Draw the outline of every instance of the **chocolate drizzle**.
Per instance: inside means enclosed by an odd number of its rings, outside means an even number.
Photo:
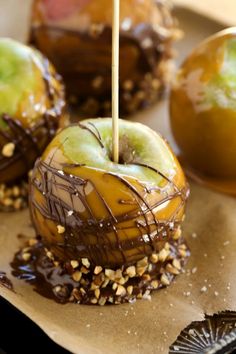
[[[43,237],[43,242],[56,253],[65,258],[74,259],[86,257],[94,264],[115,266],[123,264],[129,264],[157,250],[161,244],[173,236],[176,232],[180,225],[182,216],[181,211],[184,207],[189,191],[185,185],[181,190],[172,181],[157,170],[150,166],[138,164],[143,167],[148,168],[163,178],[162,187],[142,183],[137,180],[131,182],[127,176],[105,172],[101,172],[101,178],[106,178],[109,186],[116,185],[119,190],[125,190],[127,199],[112,200],[106,200],[92,179],[79,177],[79,169],[88,169],[87,175],[93,173],[89,168],[83,165],[76,165],[76,173],[74,174],[53,167],[53,157],[48,164],[40,158],[36,163],[31,183],[30,201],[32,218],[37,233]],[[61,237],[55,232],[48,230],[47,235],[42,234],[39,218],[43,218],[45,224],[53,222],[55,230],[58,224],[64,227],[65,231]],[[167,204],[166,208],[175,200],[177,204],[172,213],[164,220],[159,218],[158,210]],[[103,147],[99,131],[95,128],[96,134],[89,126],[80,124],[81,129],[87,129],[100,143],[101,147]],[[100,205],[104,213],[103,217],[97,218],[93,204]],[[108,204],[112,201],[116,203],[115,210]],[[74,165],[68,165],[72,170]],[[126,210],[129,205],[129,211]]]

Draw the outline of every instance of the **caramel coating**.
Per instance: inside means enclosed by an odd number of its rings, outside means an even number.
[[[41,236],[44,244],[56,255],[65,260],[87,258],[92,264],[102,266],[111,267],[131,264],[144,257],[162,249],[166,241],[175,237],[179,232],[188,193],[188,187],[181,167],[167,144],[160,136],[142,124],[120,121],[120,133],[121,159],[124,163],[116,164],[110,160],[111,144],[111,119],[102,119],[84,121],[80,124],[65,129],[57,135],[37,162],[34,169],[31,184],[30,208],[33,222],[37,235]]]
[[[40,0],[36,0],[33,7],[31,41],[38,48],[52,61],[65,81],[68,95],[72,102],[78,105],[82,114],[87,117],[110,115],[111,87],[111,36],[112,4],[111,0],[96,0],[76,1],[72,0],[60,1],[60,5],[54,0],[47,2]],[[134,0],[121,0],[120,54],[120,105],[122,114],[130,113],[147,106],[157,101],[169,81],[170,71],[170,59],[172,55],[171,45],[176,33],[176,26],[171,14],[171,10],[165,1],[146,0],[142,1]]]
[[[64,125],[65,119],[64,109],[65,105],[64,96],[64,88],[61,81],[61,77],[56,73],[54,68],[46,58],[37,51],[12,40],[2,38],[0,41],[0,59],[1,63],[0,76],[0,183],[18,182],[18,180],[26,176],[28,171],[32,168],[36,159],[42,152],[59,127]]]
[[[195,172],[201,176],[205,176],[209,184],[215,186],[219,189],[229,192],[231,189],[235,194],[236,168],[236,141],[235,137],[236,127],[236,28],[230,28],[211,37],[199,45],[186,60],[181,67],[177,75],[175,83],[172,89],[170,104],[171,123],[174,136],[179,147],[182,158]],[[221,181],[220,185],[217,181]]]

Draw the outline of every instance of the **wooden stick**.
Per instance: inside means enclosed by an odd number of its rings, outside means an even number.
[[[119,36],[120,14],[120,0],[113,0],[113,21],[112,44],[112,135],[112,140],[113,144],[112,148],[113,152],[113,161],[118,164],[119,160]]]

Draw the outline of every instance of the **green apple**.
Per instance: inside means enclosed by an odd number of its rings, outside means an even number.
[[[167,239],[173,237],[183,217],[186,198],[188,194],[188,189],[183,172],[177,160],[166,141],[158,134],[146,126],[141,124],[120,120],[119,124],[120,130],[120,162],[115,164],[112,160],[112,120],[108,118],[86,120],[62,130],[52,141],[46,149],[42,157],[36,163],[31,181],[31,189],[30,206],[32,218],[37,234],[42,236],[43,240],[53,252],[66,259],[77,259],[86,256],[92,263],[110,267],[134,262],[150,253]],[[58,232],[58,226],[62,227],[62,232]]]
[[[33,164],[38,155],[42,152],[59,125],[59,120],[62,115],[64,104],[64,92],[62,84],[54,69],[45,57],[35,50],[16,41],[6,38],[1,38],[0,41],[0,183],[14,181],[26,174]]]
[[[222,31],[200,43],[186,59],[178,71],[171,93],[170,108],[171,123],[174,136],[179,147],[183,160],[189,166],[199,175],[204,176],[211,181],[218,179],[224,180],[224,185],[228,181],[229,183],[234,181],[234,194],[235,192],[236,170],[236,140],[235,136],[236,132],[236,28],[231,28]]]

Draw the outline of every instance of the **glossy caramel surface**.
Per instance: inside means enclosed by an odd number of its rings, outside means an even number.
[[[206,176],[206,180],[213,181],[209,184],[221,185],[220,189],[225,191],[234,190],[236,178],[236,141],[235,137],[236,127],[236,27],[219,33],[200,44],[185,61],[178,72],[171,94],[170,107],[171,123],[173,132],[183,160],[194,172],[203,181]]]
[[[123,153],[122,157],[127,163],[114,164],[110,159],[111,119],[98,119],[81,122],[83,123],[67,128],[57,135],[35,166],[31,183],[31,195],[30,206],[33,223],[37,233],[54,253],[65,259],[77,259],[86,256],[94,265],[115,266],[132,263],[150,254],[156,249],[161,249],[166,241],[174,236],[178,229],[183,217],[186,199],[188,195],[188,189],[183,172],[177,160],[167,144],[160,136],[141,124],[124,121],[120,121],[121,133],[120,144],[125,146],[124,151],[132,150],[132,157]],[[62,234],[58,233],[58,225],[64,226],[65,230]],[[138,140],[142,136],[143,140]]]

